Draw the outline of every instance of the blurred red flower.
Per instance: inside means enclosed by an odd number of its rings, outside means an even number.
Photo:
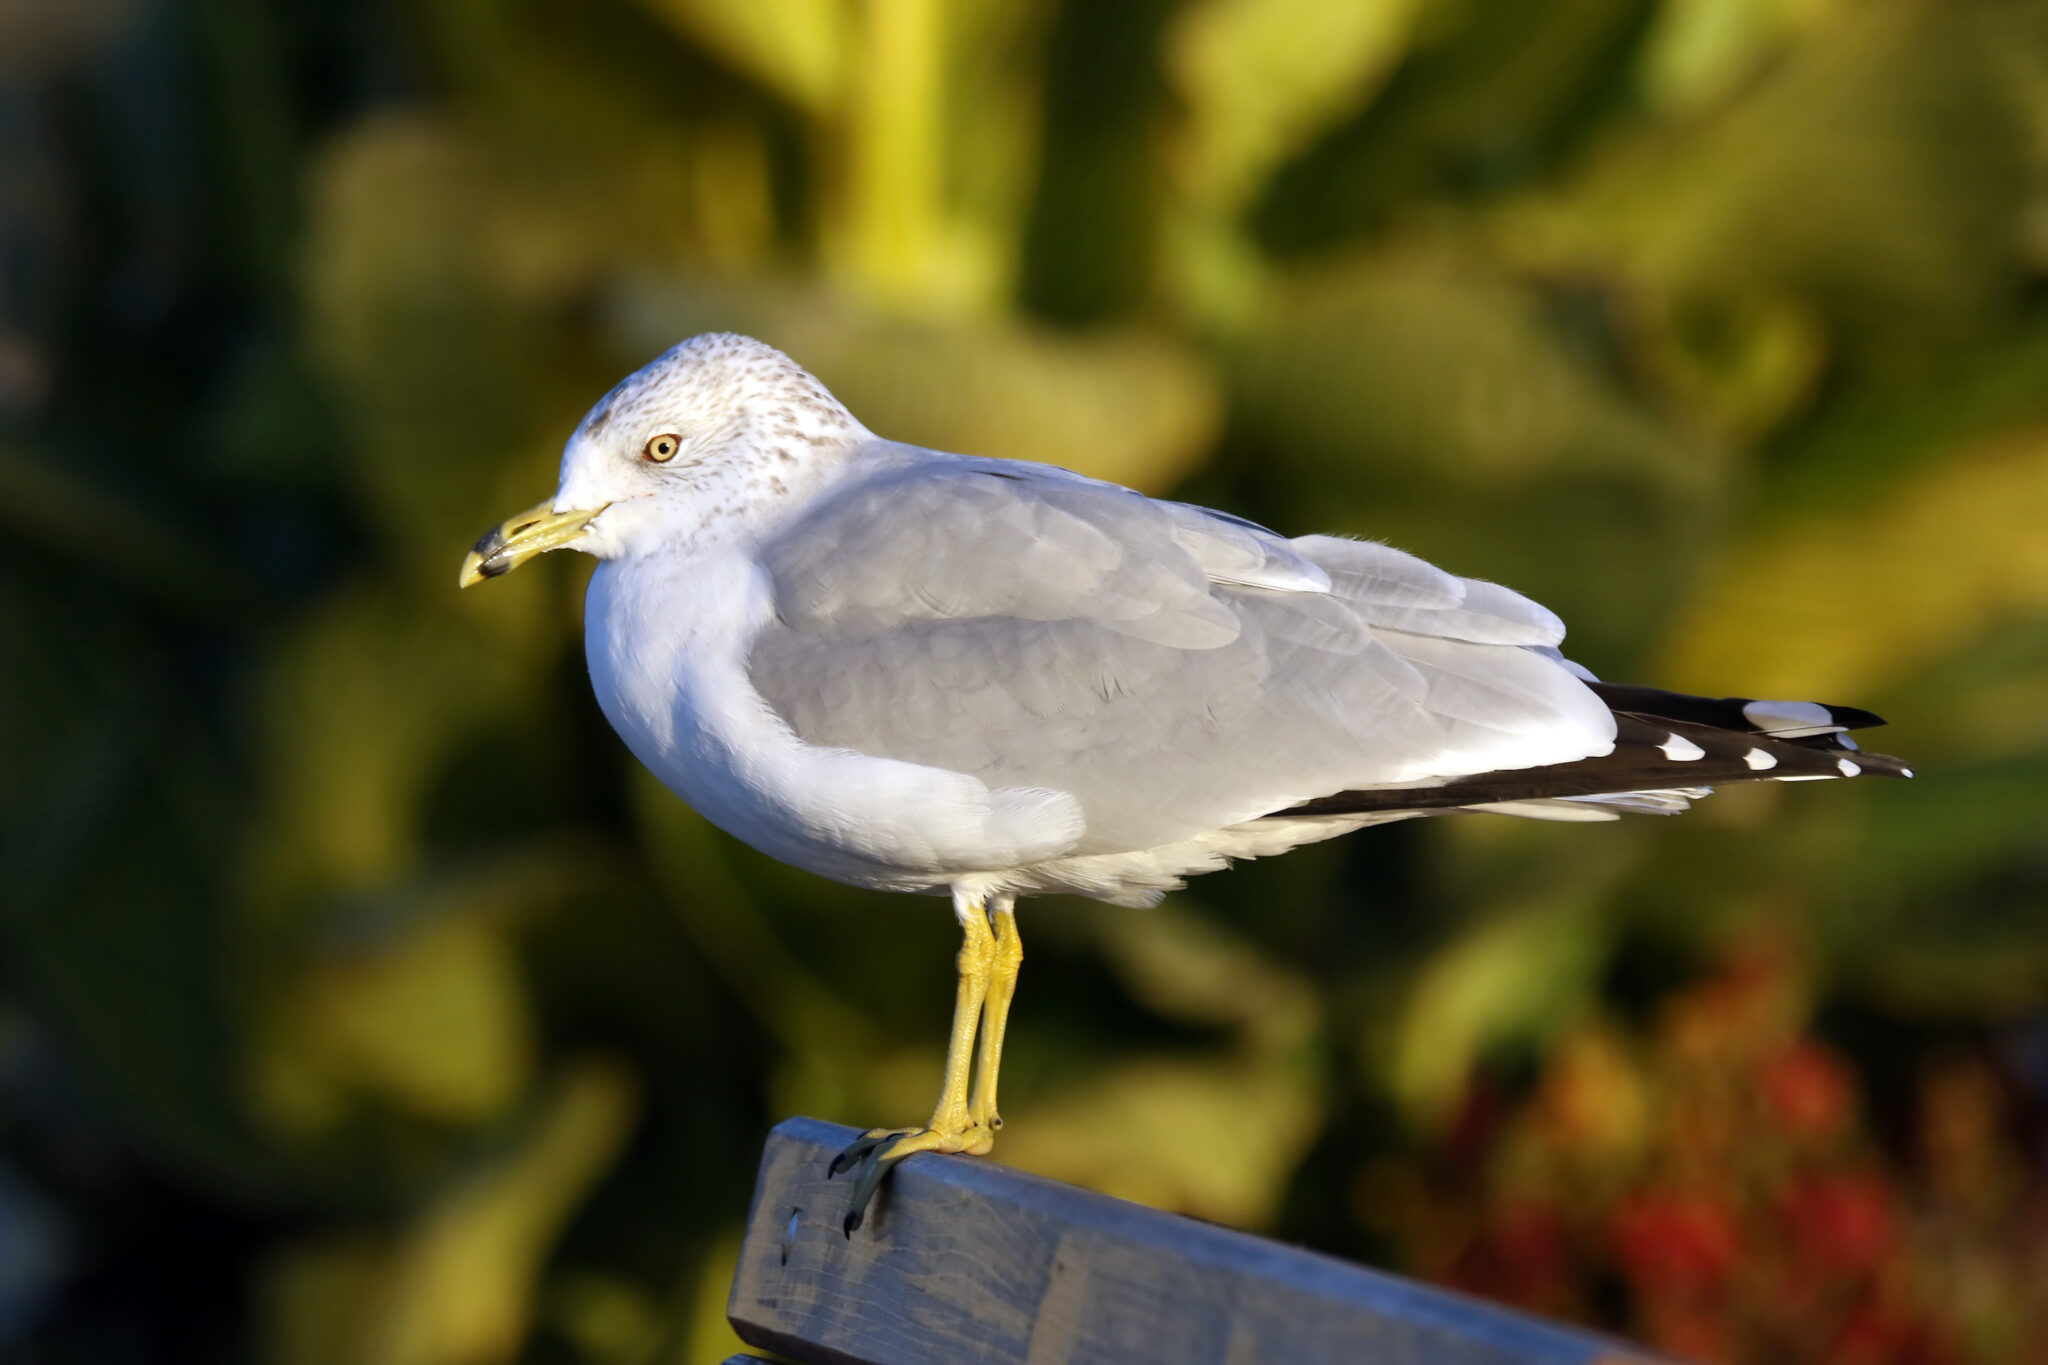
[[[1723,1204],[1690,1192],[1649,1189],[1629,1194],[1614,1210],[1609,1221],[1609,1233],[1624,1275],[1639,1292],[1651,1296],[1677,1292],[1688,1296],[1712,1292],[1726,1283],[1738,1264],[1741,1240],[1737,1220]]]
[[[1809,1139],[1824,1138],[1841,1130],[1853,1115],[1856,1106],[1855,1089],[1846,1066],[1826,1047],[1801,1037],[1763,1063],[1761,1070],[1761,1093],[1767,1109],[1790,1135]]]
[[[1781,1223],[1797,1256],[1818,1268],[1844,1275],[1873,1270],[1894,1250],[1896,1242],[1892,1192],[1881,1176],[1868,1171],[1815,1174],[1797,1182],[1782,1195],[1779,1206]]]
[[[1682,1358],[1726,1365],[2048,1365],[2048,1188],[2013,1116],[2024,1095],[1987,1054],[1951,1047],[1926,1058],[1886,1059],[1915,1079],[1900,1114],[1918,1145],[1917,1162],[1887,1152],[1886,1133],[1865,1111],[1865,1077],[1810,1029],[1819,998],[1803,966],[1784,946],[1768,943],[1663,998],[1638,1032],[1612,1017],[1592,1020],[1552,1040],[1536,1075],[1517,1091],[1494,1080],[1471,1097],[1454,1139],[1432,1156],[1434,1197],[1415,1211],[1409,1244],[1455,1249],[1422,1262],[1465,1288],[1541,1312],[1598,1321]]]

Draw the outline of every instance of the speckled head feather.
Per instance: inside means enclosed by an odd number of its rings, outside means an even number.
[[[873,437],[821,383],[780,351],[741,334],[709,333],[686,339],[622,381],[589,411],[565,445],[555,509],[606,507],[579,546],[602,557],[728,533],[735,520],[757,522],[774,515],[779,503],[814,486]],[[649,442],[659,437],[674,437],[670,455],[656,462],[644,457]]]
[[[577,437],[595,439],[607,435],[614,424],[648,428],[687,425],[725,439],[744,434],[767,447],[784,440],[820,445],[862,430],[850,413],[821,383],[782,352],[743,334],[705,333],[683,341],[620,382],[591,409],[577,429]]]

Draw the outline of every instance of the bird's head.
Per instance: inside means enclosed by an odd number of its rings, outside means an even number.
[[[557,548],[575,548],[606,559],[656,548],[734,509],[772,499],[869,435],[824,386],[781,352],[753,339],[729,333],[707,333],[682,342],[619,383],[586,414],[566,445],[555,496],[486,532],[464,560],[458,580],[463,588],[507,572],[536,555]]]

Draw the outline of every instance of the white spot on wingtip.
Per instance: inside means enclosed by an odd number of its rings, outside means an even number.
[[[1844,777],[1854,777],[1860,775],[1862,770],[1860,765],[1847,758],[1839,758],[1836,765]]]
[[[1836,722],[1831,711],[1825,705],[1809,702],[1766,700],[1752,700],[1743,706],[1743,717],[1758,730],[1789,738],[1840,732],[1845,728]]]
[[[1759,748],[1753,748],[1743,755],[1746,766],[1753,770],[1760,771],[1766,770],[1777,766],[1778,760],[1772,755]]]
[[[1743,714],[1753,725],[1784,724],[1804,726],[1833,724],[1833,717],[1827,707],[1814,702],[1784,701],[1759,699],[1747,702],[1743,707]]]
[[[1914,773],[1912,769],[1903,767],[1899,770],[1902,777],[1910,779],[1914,777]]]
[[[1699,746],[1672,732],[1663,744],[1656,746],[1670,759],[1676,761],[1690,761],[1699,759],[1705,756],[1705,751]]]

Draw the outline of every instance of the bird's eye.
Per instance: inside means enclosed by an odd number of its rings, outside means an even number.
[[[650,439],[644,448],[643,457],[651,462],[664,463],[675,457],[681,446],[680,438],[673,434],[663,434]]]

